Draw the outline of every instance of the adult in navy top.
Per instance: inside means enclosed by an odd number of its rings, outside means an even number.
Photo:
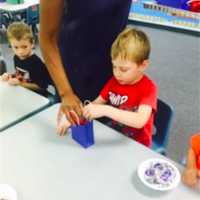
[[[66,115],[69,120],[73,123],[73,119],[70,118],[69,111],[73,110],[80,116],[82,115],[81,102],[87,99],[92,100],[96,97],[102,87],[110,77],[112,73],[110,54],[111,45],[118,34],[126,25],[128,17],[131,0],[64,0],[41,0],[40,3],[41,8],[40,25],[40,42],[43,55],[49,71],[55,83],[62,101],[61,109]]]

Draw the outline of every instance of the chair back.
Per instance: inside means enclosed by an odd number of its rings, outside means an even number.
[[[35,25],[39,23],[39,5],[34,5],[29,7],[28,6],[26,13],[26,23],[30,25],[36,24]]]
[[[6,62],[5,61],[2,55],[1,49],[0,50],[0,75],[5,74],[3,73],[7,72]],[[1,48],[1,45],[0,47]]]
[[[173,114],[173,109],[170,105],[159,99],[158,100],[157,107],[157,111],[155,115],[154,121],[155,131],[153,135],[153,146],[152,148],[156,151],[163,154],[166,154],[166,147],[168,143],[169,132],[170,130]]]

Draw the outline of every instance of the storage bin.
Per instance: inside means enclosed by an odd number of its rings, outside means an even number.
[[[24,3],[24,0],[6,0],[7,3],[14,4],[19,4]]]

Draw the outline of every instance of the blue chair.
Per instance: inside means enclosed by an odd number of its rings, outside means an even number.
[[[34,36],[36,36],[38,32],[37,25],[38,23],[39,25],[39,5],[35,5],[28,7],[26,11],[26,13],[25,22],[32,27],[32,29]]]
[[[155,130],[153,136],[153,138],[152,149],[161,154],[166,155],[166,149],[168,142],[169,133],[171,125],[173,114],[173,108],[162,100],[158,99],[157,110],[154,120],[154,126]]]

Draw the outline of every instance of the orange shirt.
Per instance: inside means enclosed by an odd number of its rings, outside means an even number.
[[[196,134],[191,137],[191,146],[193,150],[194,151],[196,156],[196,160],[197,168],[200,169],[200,132]]]

